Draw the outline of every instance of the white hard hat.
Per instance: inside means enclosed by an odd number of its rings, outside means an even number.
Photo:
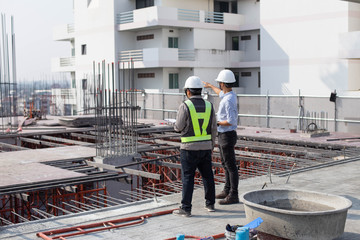
[[[222,70],[218,75],[218,76],[215,80],[219,82],[228,83],[235,83],[236,81],[235,77],[232,71],[225,69],[227,70]]]
[[[190,76],[192,77],[187,78],[186,83],[185,81],[184,89],[199,89],[203,88],[203,85],[199,77],[195,76]]]

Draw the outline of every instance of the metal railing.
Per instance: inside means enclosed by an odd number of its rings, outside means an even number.
[[[60,67],[64,67],[73,66],[75,65],[75,57],[68,57],[66,58],[60,58]]]
[[[193,21],[199,22],[200,20],[200,11],[198,10],[179,9],[178,9],[178,20]]]
[[[239,115],[238,115],[239,125],[248,126],[274,128],[296,128],[299,130],[306,130],[309,125],[315,123],[319,129],[326,129],[330,131],[352,132],[354,128],[360,128],[360,114],[353,112],[352,107],[359,103],[360,98],[355,96],[351,97],[338,97],[336,107],[333,103],[329,103],[328,97],[320,96],[298,96],[276,95],[257,95],[237,94]],[[169,118],[175,118],[177,109],[179,105],[185,98],[183,93],[178,93],[160,92],[158,93],[144,92],[143,102],[137,104],[142,106],[142,115],[144,118],[148,117],[156,119],[165,119],[165,113],[170,114]],[[214,94],[205,94],[206,98],[215,104],[216,109],[219,102],[219,97]],[[171,101],[165,101],[154,106],[154,101],[160,101],[157,99],[168,99],[167,95],[173,95]],[[297,98],[302,103],[299,105]]]
[[[70,33],[74,33],[75,31],[75,29],[74,24],[67,24],[67,32]]]
[[[178,60],[181,61],[195,61],[195,50],[193,49],[178,49]]]
[[[133,11],[127,11],[129,12],[125,12],[118,14],[117,15],[117,24],[121,24],[130,23],[134,22],[134,15]]]
[[[224,22],[224,18],[223,13],[217,12],[205,12],[205,22],[208,23],[212,23],[223,24]]]
[[[139,50],[135,50],[121,51],[119,54],[119,61],[122,62],[127,62],[132,61],[134,62],[139,61],[143,61],[143,50],[141,49]]]

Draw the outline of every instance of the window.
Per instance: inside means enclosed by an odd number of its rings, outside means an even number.
[[[144,8],[154,6],[154,0],[136,0],[136,9]]]
[[[76,88],[76,80],[74,79],[72,79],[72,88]]]
[[[258,50],[260,50],[260,34],[258,34]]]
[[[229,3],[227,2],[219,2],[220,6],[220,12],[223,13],[228,13],[229,11]]]
[[[258,72],[258,88],[261,88],[261,74],[262,73]]]
[[[82,79],[82,89],[85,90],[87,89],[87,79]]]
[[[234,74],[236,81],[233,85],[233,87],[239,87],[240,86],[239,83],[239,72],[234,72]]]
[[[251,77],[251,72],[241,72],[241,77]]]
[[[81,55],[86,55],[87,53],[87,46],[88,45],[84,44],[82,45],[81,46]]]
[[[246,36],[241,36],[241,39],[242,41],[247,40],[251,40],[251,35],[244,35]]]
[[[170,73],[169,76],[169,89],[178,89],[179,87],[178,78],[178,74],[176,73]]]
[[[171,48],[178,48],[178,38],[176,37],[169,37],[168,40],[168,47]]]
[[[232,50],[239,50],[239,37],[232,37]]]
[[[148,35],[143,35],[137,36],[137,41],[144,40],[154,39],[154,34],[150,34]]]
[[[231,13],[237,14],[238,12],[237,5],[237,1],[233,1],[232,3],[231,1]]]
[[[155,73],[138,73],[138,78],[154,78],[155,77]]]

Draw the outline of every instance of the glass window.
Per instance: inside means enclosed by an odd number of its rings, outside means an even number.
[[[86,55],[87,53],[87,48],[86,44],[82,44],[84,45],[81,45],[81,55]]]
[[[176,37],[169,37],[168,40],[168,47],[171,48],[178,48],[178,38]]]
[[[178,89],[179,87],[178,78],[178,74],[176,73],[170,73],[169,76],[169,89]]]
[[[232,50],[239,50],[239,37],[232,37]]]
[[[239,87],[239,72],[234,72],[234,74],[236,81],[233,85],[233,87]]]
[[[154,6],[154,0],[136,0],[136,9],[144,8]]]
[[[231,13],[237,14],[238,12],[237,5],[237,1],[233,1],[232,3],[231,1]]]

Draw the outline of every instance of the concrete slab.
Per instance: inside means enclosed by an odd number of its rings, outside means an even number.
[[[152,240],[164,239],[174,237],[178,234],[193,235],[203,237],[223,233],[227,224],[233,225],[238,224],[246,224],[246,218],[243,203],[225,206],[221,205],[216,205],[216,212],[212,213],[207,212],[204,207],[203,189],[198,189],[194,192],[192,217],[188,218],[179,217],[171,214],[154,217],[147,219],[144,224],[114,230],[95,233],[76,237],[70,239],[128,239],[141,240],[145,239]],[[269,177],[265,176],[241,180],[239,186],[239,192],[243,193],[261,188],[266,183],[267,188],[276,188],[306,190],[339,195],[348,198],[353,204],[348,213],[345,228],[345,233],[338,239],[347,240],[360,239],[360,188],[358,181],[360,161],[339,165],[295,174],[291,176],[288,183],[286,184],[287,177],[280,177],[272,176],[272,183],[270,183]],[[172,209],[178,206],[181,200],[181,193],[159,198],[167,204],[161,206],[149,207],[149,202],[133,206],[132,210],[121,212],[120,209],[109,209],[109,211],[101,211],[89,213],[85,213],[81,216],[64,217],[22,224],[10,227],[0,227],[0,237],[4,239],[38,239],[35,234],[39,231],[78,225],[126,217]],[[217,186],[217,191],[221,191],[222,186]]]
[[[332,132],[328,134],[330,135],[315,137],[311,138],[302,136],[303,133],[299,131],[295,133],[291,133],[290,130],[269,128],[252,127],[242,126],[238,126],[237,131],[238,137],[251,137],[269,139],[273,139],[281,141],[287,140],[290,141],[295,141],[307,143],[320,143],[330,145],[340,145],[347,146],[360,147],[360,135],[358,134],[338,132]],[[351,138],[355,138],[358,137],[359,139],[346,140],[328,141],[328,139]]]
[[[73,171],[65,170],[60,168],[54,167],[39,163],[31,163],[27,164],[20,164],[12,166],[11,165],[3,166],[0,172],[0,187],[3,187],[11,185],[20,184],[26,184],[38,182],[42,182],[54,180],[87,176],[86,174],[74,172]]]
[[[44,162],[60,160],[64,160],[82,158],[90,158],[96,156],[96,149],[88,147],[80,146],[65,146],[67,147],[48,148],[38,149],[34,149],[23,151],[10,152],[0,153],[0,171],[2,166],[11,165],[21,164],[25,164],[39,162]]]

